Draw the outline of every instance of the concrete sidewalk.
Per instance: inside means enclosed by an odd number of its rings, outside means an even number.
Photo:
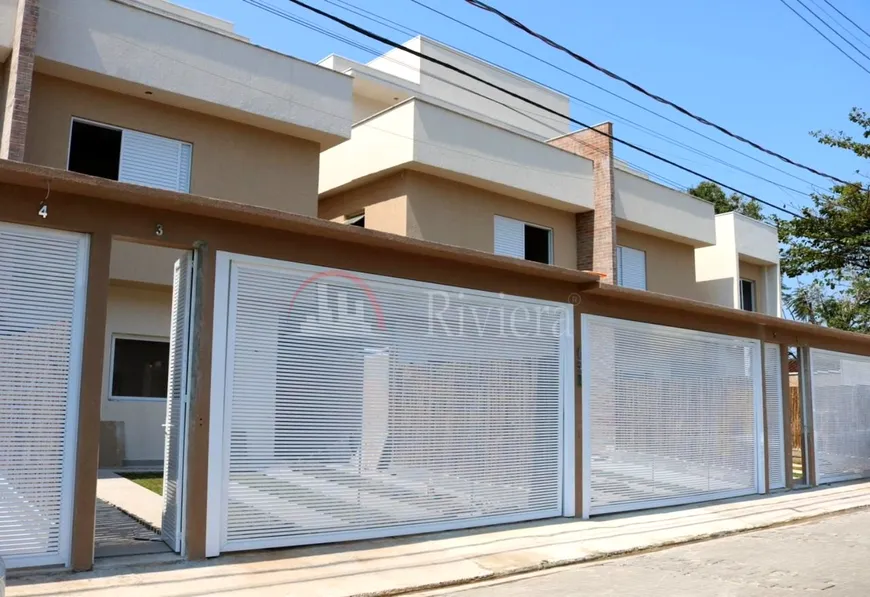
[[[97,498],[102,500],[120,509],[159,531],[162,523],[162,496],[155,493],[128,479],[107,470],[101,469],[98,474],[97,487]]]
[[[590,521],[556,520],[416,537],[223,556],[208,562],[170,566],[113,567],[83,574],[10,579],[9,597],[61,595],[86,595],[90,597],[194,597],[210,595],[241,597],[305,596],[330,597],[397,593],[488,579],[776,525],[870,506],[870,483],[864,482],[825,488],[724,501],[702,506],[673,508],[654,511],[596,518]]]

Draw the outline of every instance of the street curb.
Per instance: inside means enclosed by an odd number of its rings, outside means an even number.
[[[689,545],[721,538],[815,521],[858,511],[870,509],[870,505],[859,505],[844,508],[836,511],[795,517],[788,520],[771,523],[765,523],[745,528],[716,532],[683,539],[662,542],[643,547],[592,554],[578,558],[554,561],[543,560],[539,564],[453,580],[380,591],[352,594],[347,597],[389,597],[475,584],[580,564],[621,558],[655,552],[682,545]]]

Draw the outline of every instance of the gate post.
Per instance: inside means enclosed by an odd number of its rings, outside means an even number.
[[[783,434],[785,462],[785,478],[786,488],[790,489],[794,487],[793,470],[792,422],[791,403],[791,397],[788,344],[780,344],[780,359],[782,392]]]
[[[187,433],[188,437],[185,467],[186,482],[184,503],[183,526],[185,537],[185,556],[192,560],[201,560],[206,558],[206,540],[208,487],[210,402],[215,281],[215,250],[204,243],[195,243],[195,257],[194,286],[197,290],[193,298],[190,371],[191,387]]]
[[[812,370],[811,348],[805,345],[799,348],[800,378],[800,384],[803,409],[803,418],[802,425],[806,450],[804,455],[807,484],[811,486],[818,486],[818,481],[816,467],[814,411],[813,406]]]
[[[93,568],[100,425],[107,309],[109,287],[112,238],[108,230],[91,233],[88,260],[87,285],[83,341],[75,473],[71,557],[71,568],[76,571],[85,571]]]

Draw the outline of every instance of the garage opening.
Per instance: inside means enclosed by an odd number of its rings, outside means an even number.
[[[590,315],[582,315],[582,366],[584,461],[583,474],[584,516],[703,501],[764,492],[764,471],[761,350],[759,341]]]
[[[571,309],[566,305],[283,262],[219,254],[215,321],[227,321],[225,330],[216,329],[214,355],[227,365],[214,368],[210,448],[214,467],[209,469],[209,556],[225,551],[330,542],[462,528],[573,514],[572,373]]]

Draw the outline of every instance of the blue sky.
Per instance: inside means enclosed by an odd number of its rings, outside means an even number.
[[[491,0],[492,4],[596,62],[728,128],[792,158],[846,179],[863,164],[844,152],[820,146],[807,132],[815,129],[852,131],[846,117],[853,105],[870,109],[870,75],[856,67],[777,0],[608,0]],[[398,22],[407,27],[535,79],[765,177],[807,192],[811,186],[703,139],[413,4],[410,0],[346,0],[351,3]],[[826,180],[787,165],[703,126],[548,47],[498,19],[459,0],[421,0],[456,17],[630,99],[815,184],[828,187]],[[234,22],[237,32],[260,44],[313,62],[334,52],[365,63],[373,55],[279,18],[237,0],[175,0],[180,4]],[[615,134],[776,204],[804,205],[810,200],[697,155],[616,121]],[[698,179],[617,144],[617,155],[682,185],[693,185]],[[386,48],[283,0],[265,1],[382,52]],[[308,2],[400,42],[408,37],[320,0]],[[830,0],[840,9],[870,32],[870,5],[860,0]],[[572,117],[594,124],[613,118],[572,101]],[[823,0],[814,1],[832,13]],[[803,0],[817,12],[812,0]],[[870,49],[852,41],[870,55]]]

